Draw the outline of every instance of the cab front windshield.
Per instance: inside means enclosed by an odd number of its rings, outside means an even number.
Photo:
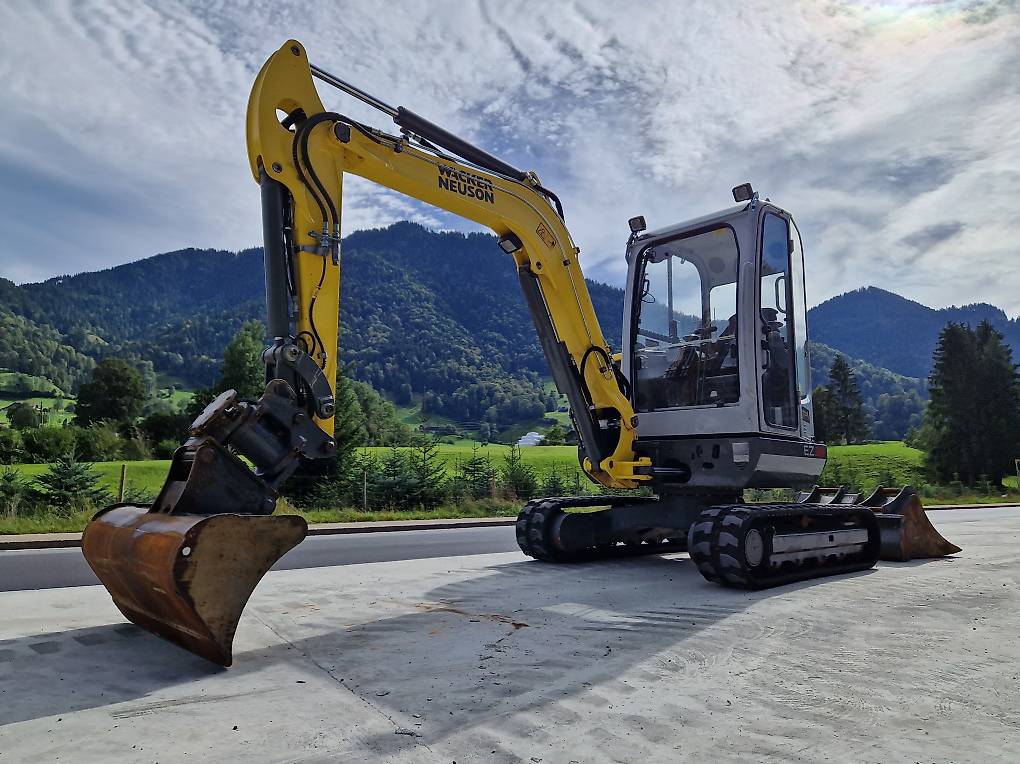
[[[739,260],[735,235],[730,227],[722,226],[711,230],[656,244],[642,252],[638,283],[640,298],[634,342],[634,390],[636,407],[640,411],[685,407],[735,404],[739,397],[739,380],[737,342],[737,283]]]

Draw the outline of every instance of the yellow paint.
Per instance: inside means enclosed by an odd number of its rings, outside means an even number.
[[[488,227],[499,236],[515,233],[524,246],[512,255],[518,267],[529,267],[537,277],[556,332],[579,368],[583,353],[593,346],[609,349],[593,308],[571,236],[547,199],[534,189],[537,179],[518,183],[415,148],[397,138],[386,136],[369,137],[352,127],[349,143],[340,142],[328,121],[315,127],[309,137],[309,160],[339,210],[343,172],[357,175]],[[299,246],[314,247],[323,222],[319,209],[301,181],[292,156],[293,134],[281,125],[276,110],[288,113],[299,107],[310,117],[325,111],[315,89],[304,48],[291,39],[267,61],[256,79],[248,105],[247,134],[250,165],[257,182],[262,167],[289,189],[294,201],[294,241]],[[613,371],[594,361],[585,365],[585,380],[597,411],[618,412],[623,428],[614,454],[586,469],[599,482],[609,487],[632,488],[648,476],[636,474],[636,468],[649,466],[648,458],[636,459],[633,448],[636,435],[634,411],[616,381]],[[326,272],[315,308],[314,320],[325,347],[331,351],[337,346],[340,268],[326,260]],[[296,254],[298,331],[310,331],[307,309],[322,275],[323,258],[310,251]],[[336,356],[329,352],[323,371],[335,386]],[[316,420],[325,431],[332,434],[333,420]]]

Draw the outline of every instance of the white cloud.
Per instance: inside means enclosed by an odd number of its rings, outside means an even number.
[[[0,166],[9,180],[0,193],[7,237],[0,251],[0,273],[20,280],[101,267],[184,246],[244,247],[258,242],[258,196],[248,171],[243,142],[244,111],[250,83],[265,57],[290,36],[304,40],[314,61],[385,99],[418,111],[540,175],[560,195],[590,275],[619,283],[627,218],[642,212],[654,227],[727,206],[729,187],[747,179],[795,213],[806,237],[813,302],[871,282],[934,305],[984,300],[1020,314],[1019,228],[1011,193],[1020,178],[1019,15],[1013,2],[842,2],[640,3],[621,11],[619,3],[390,3],[382,14],[377,3],[245,3],[34,2],[14,0],[0,7],[0,91],[6,110],[0,126]],[[449,216],[361,182],[346,182],[346,230],[410,218],[438,227],[468,227]],[[324,91],[326,104],[385,127],[385,117]]]

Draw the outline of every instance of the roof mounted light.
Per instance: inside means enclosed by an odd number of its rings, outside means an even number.
[[[628,224],[632,233],[636,235],[647,228],[646,222],[644,216],[637,216],[629,219]]]

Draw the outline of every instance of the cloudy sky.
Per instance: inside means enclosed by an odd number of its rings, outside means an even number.
[[[413,109],[524,167],[534,169],[561,196],[588,275],[621,284],[627,217],[643,213],[654,228],[728,206],[730,188],[744,180],[795,213],[805,237],[811,303],[871,283],[935,306],[987,301],[1020,315],[1020,4],[1014,1],[863,0],[652,2],[572,2],[248,2],[6,0],[0,7],[0,224],[0,275],[21,282],[96,269],[187,246],[239,249],[260,243],[259,198],[246,166],[244,112],[251,81],[264,59],[291,36],[305,43],[312,61],[388,101]],[[349,182],[345,190],[345,231],[411,219],[439,228],[469,229],[458,220],[363,183]],[[327,106],[391,129],[387,119],[320,88]]]

